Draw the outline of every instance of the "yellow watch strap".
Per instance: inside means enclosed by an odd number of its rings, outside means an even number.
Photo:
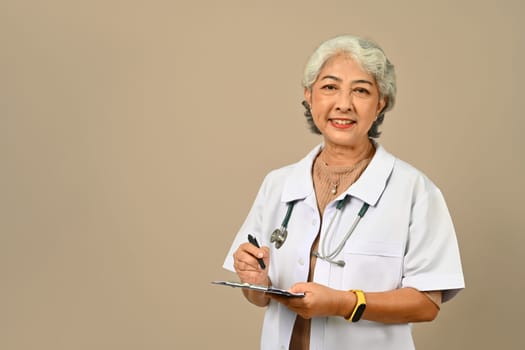
[[[350,290],[350,292],[353,292],[356,296],[357,300],[354,308],[349,318],[347,318],[348,321],[355,322],[359,321],[366,308],[366,298],[364,292],[361,290]]]

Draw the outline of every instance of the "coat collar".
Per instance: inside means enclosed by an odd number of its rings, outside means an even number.
[[[379,143],[373,141],[376,148],[375,154],[371,161],[358,180],[336,199],[342,199],[346,194],[358,198],[372,206],[376,205],[384,190],[394,166],[396,158],[385,150]],[[282,202],[287,202],[304,199],[309,196],[314,194],[312,175],[312,168],[313,162],[318,154],[323,149],[323,144],[318,145],[301,160],[293,166],[292,170],[285,182],[281,199]]]

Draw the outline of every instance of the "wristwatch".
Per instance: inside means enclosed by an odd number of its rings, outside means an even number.
[[[356,295],[357,301],[356,299],[356,304],[351,314],[347,319],[347,320],[352,322],[356,322],[360,320],[366,308],[366,300],[364,292],[361,290],[350,290],[350,292],[352,292]]]

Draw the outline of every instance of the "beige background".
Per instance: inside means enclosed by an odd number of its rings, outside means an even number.
[[[397,67],[399,93],[397,106],[387,116],[380,141],[391,152],[422,170],[443,189],[457,228],[468,288],[444,307],[436,322],[414,326],[418,349],[523,349],[524,279],[522,259],[525,245],[523,140],[524,10],[523,1],[261,1],[43,1],[1,0],[0,9],[0,349],[256,349],[263,313],[243,300],[239,291],[210,285],[210,280],[235,278],[220,267],[232,239],[248,211],[263,176],[271,169],[296,161],[321,140],[307,131],[302,114],[300,81],[304,62],[321,39],[348,32],[378,40]]]

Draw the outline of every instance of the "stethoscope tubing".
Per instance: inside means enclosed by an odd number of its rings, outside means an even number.
[[[328,241],[332,241],[331,236],[335,234],[335,231],[331,229],[335,221],[339,221],[343,210],[350,199],[350,195],[347,194],[344,198],[337,203],[336,208],[336,212],[332,217],[328,225],[325,236],[320,245],[322,254],[318,252],[313,252],[313,255],[328,262],[336,264],[342,267],[346,264],[341,260],[334,260],[335,257],[341,253],[348,240],[355,230],[360,221],[364,217],[370,205],[365,202],[362,206],[350,228],[335,249],[329,252],[326,246]],[[287,228],[294,207],[297,201],[293,201],[288,203],[287,211],[280,228],[274,230],[271,235],[270,242],[274,243],[276,248],[278,249],[283,245],[287,238]]]

